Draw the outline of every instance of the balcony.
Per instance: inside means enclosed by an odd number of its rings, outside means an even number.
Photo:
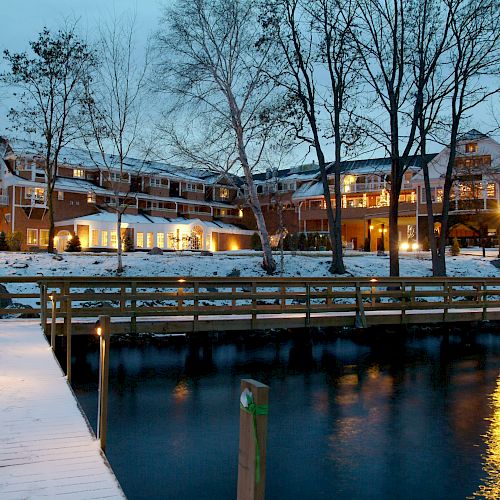
[[[384,189],[388,190],[390,186],[388,182],[374,182],[370,183],[355,183],[344,185],[342,187],[342,193],[345,194],[359,193],[378,192]],[[330,185],[330,193],[334,194],[334,186]]]

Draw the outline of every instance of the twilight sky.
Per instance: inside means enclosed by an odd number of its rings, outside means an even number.
[[[79,28],[83,35],[91,39],[98,23],[102,21],[110,20],[116,15],[135,15],[136,19],[135,27],[138,41],[146,40],[149,34],[156,29],[163,5],[168,4],[172,0],[2,0],[2,28],[0,32],[0,52],[7,48],[12,51],[20,51],[28,49],[28,41],[35,39],[44,26],[55,30],[67,20],[71,21],[78,20]],[[493,118],[500,115],[500,99],[497,95],[495,100],[478,107],[464,128],[476,128],[484,132],[492,130],[498,125],[498,121]],[[12,132],[7,131],[8,123],[6,115],[10,104],[5,89],[0,89],[0,135],[10,136]],[[292,162],[310,161],[315,157],[303,148],[299,148]],[[370,157],[383,155],[383,151],[360,152],[360,157]],[[0,71],[5,70],[4,60],[0,59]],[[500,134],[498,130],[492,137],[500,141]],[[436,145],[432,150],[437,151],[442,148]]]

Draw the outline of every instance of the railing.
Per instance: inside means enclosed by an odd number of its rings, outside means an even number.
[[[373,183],[354,183],[346,185],[342,185],[342,194],[360,193],[381,191],[389,188],[389,184],[386,182],[377,182]],[[330,186],[330,192],[334,194],[334,186]]]
[[[131,319],[135,330],[137,318],[161,318],[163,322],[182,318],[183,325],[176,323],[162,327],[162,331],[190,331],[277,327],[347,325],[359,325],[415,322],[463,321],[487,319],[500,319],[500,278],[369,278],[365,277],[335,278],[266,278],[188,277],[184,278],[162,277],[2,277],[0,281],[13,291],[0,294],[0,298],[22,299],[24,304],[16,308],[1,308],[0,314],[31,314],[40,315],[44,324],[52,313],[55,318],[95,318],[100,315]]]

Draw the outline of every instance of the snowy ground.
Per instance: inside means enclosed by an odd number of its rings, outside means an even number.
[[[86,499],[101,498],[125,498],[112,472],[102,456],[97,442],[91,433],[71,391],[36,321],[11,321],[1,320],[0,328],[0,499],[7,500],[34,498]]]
[[[245,252],[227,252],[206,256],[189,252],[177,253],[167,253],[156,256],[138,252],[124,255],[125,276],[226,276],[236,268],[244,276],[266,276],[260,265],[262,259],[258,252],[247,251]],[[112,254],[76,254],[62,253],[62,261],[54,260],[52,256],[45,253],[18,253],[0,252],[0,276],[56,276],[71,275],[108,276],[113,275],[116,267],[116,256]],[[481,248],[466,248],[458,257],[447,257],[448,276],[496,277],[500,276],[500,270],[492,265],[491,261],[497,257],[498,249],[488,249],[486,258],[482,257]],[[296,255],[285,254],[284,276],[295,276],[314,277],[331,276],[328,271],[329,263],[329,255],[326,251]],[[387,276],[389,272],[389,256],[381,257],[373,253],[351,252],[344,257],[348,273],[354,276]],[[421,252],[417,254],[402,254],[400,260],[401,276],[431,276],[431,264],[429,252]],[[276,258],[279,267],[279,254]]]

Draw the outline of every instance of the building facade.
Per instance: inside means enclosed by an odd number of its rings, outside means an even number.
[[[100,251],[116,249],[118,242],[128,236],[134,249],[149,249],[156,246],[168,250],[231,250],[250,247],[251,238],[254,232],[243,226],[243,210],[239,200],[239,179],[233,176],[223,176],[199,169],[185,169],[162,163],[128,159],[123,171],[99,165],[86,151],[65,147],[61,155],[52,200],[55,217],[55,246],[59,251],[64,250],[69,239],[78,233],[83,249]],[[0,163],[0,230],[6,233],[20,232],[24,250],[47,248],[49,231],[47,190],[42,157],[35,145],[25,141],[9,141],[2,139],[3,154]],[[121,238],[116,235],[117,209],[123,212]],[[111,165],[114,158],[109,158],[106,164]]]
[[[127,237],[136,251],[156,247],[173,250],[231,250],[251,248],[256,223],[246,201],[246,193],[243,181],[235,176],[215,174],[207,170],[177,167],[163,163],[128,159],[123,172],[98,165],[89,153],[78,149],[64,148],[52,199],[56,223],[55,246],[62,251],[72,236],[78,234],[84,250],[112,250]],[[458,237],[463,244],[475,244],[496,234],[499,219],[500,144],[474,129],[460,138],[454,167],[449,237]],[[24,249],[46,248],[48,241],[48,210],[42,157],[33,145],[24,141],[8,141],[2,138],[0,145],[3,149],[0,162],[0,231],[21,233]],[[391,162],[389,158],[343,161],[341,178],[342,236],[347,248],[376,250],[388,247]],[[257,191],[270,234],[328,233],[328,223],[322,186],[315,163],[290,169],[272,170],[254,175]],[[421,245],[428,233],[426,196],[420,156],[410,158],[400,194],[398,228],[399,240],[403,250]],[[448,147],[440,152],[426,156],[431,184],[432,209],[435,216],[434,233],[439,234],[445,171],[449,155]],[[120,239],[116,233],[116,208],[124,212]],[[336,204],[333,194],[333,166],[328,173],[332,203]]]

